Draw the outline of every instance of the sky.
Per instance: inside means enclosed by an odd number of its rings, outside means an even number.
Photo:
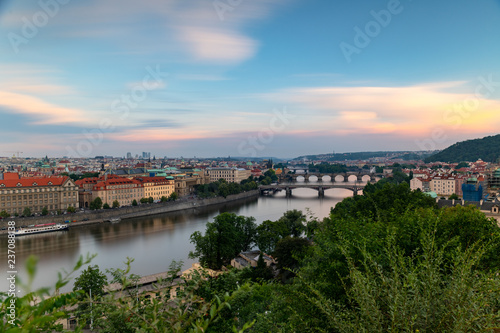
[[[0,156],[12,156],[16,152],[25,157],[92,157],[98,155],[125,156],[129,151],[134,155],[146,151],[158,157],[269,156],[287,158],[320,153],[392,150],[427,150],[442,149],[458,141],[499,134],[500,123],[500,0],[307,0],[86,0],[0,1]]]

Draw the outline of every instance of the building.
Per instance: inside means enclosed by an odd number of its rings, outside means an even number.
[[[477,178],[470,178],[463,184],[462,185],[463,199],[466,201],[473,201],[478,202],[482,200],[483,196],[483,189],[482,185],[478,182]]]
[[[214,182],[223,179],[229,182],[239,183],[244,180],[248,178],[252,175],[251,171],[246,169],[240,168],[231,168],[221,167],[219,168],[210,168],[206,169],[206,173],[209,177],[209,181]]]
[[[119,202],[119,206],[127,205],[131,205],[134,200],[138,202],[144,197],[143,192],[142,183],[135,179],[131,179],[110,175],[109,176],[101,177],[97,183],[92,188],[92,201],[99,197],[104,205],[106,203],[111,206],[115,200]]]
[[[438,194],[439,195],[444,195],[448,196],[452,194],[456,193],[456,179],[453,177],[448,176],[450,175],[440,175],[433,177],[430,181],[430,190]]]
[[[161,200],[162,197],[168,197],[175,191],[175,187],[174,180],[170,179],[166,179],[166,177],[156,176],[158,177],[139,177],[134,179],[138,181],[142,184],[143,194],[143,198],[148,198],[152,197],[154,201],[155,200]]]
[[[79,208],[78,188],[71,178],[67,177],[38,177],[20,178],[17,173],[4,173],[3,178],[0,182],[0,210],[5,211],[11,215],[23,215],[25,208],[29,208],[32,214],[39,214],[46,207],[49,212],[65,211],[70,207]]]
[[[92,178],[85,178],[75,181],[75,183],[78,187],[79,191],[79,206],[83,208],[89,208],[90,204],[91,203],[93,199],[92,194],[93,187],[100,181],[100,178],[94,177],[90,177]]]
[[[431,180],[422,178],[416,177],[418,178],[412,178],[410,181],[410,186],[411,190],[415,190],[419,189],[423,192],[427,192],[431,191],[430,188],[430,181]]]
[[[248,267],[257,267],[257,263],[261,253],[258,249],[253,251],[241,252],[238,256],[231,260],[231,266],[238,269],[242,269]],[[276,264],[276,261],[270,256],[262,252],[262,254],[264,261],[268,267]]]

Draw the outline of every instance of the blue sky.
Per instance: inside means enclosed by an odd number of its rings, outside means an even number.
[[[104,154],[118,156],[149,151],[158,156],[266,156],[289,157],[315,153],[380,150],[421,150],[445,148],[457,141],[497,134],[500,123],[500,0],[467,1],[463,0],[433,2],[412,0],[367,1],[229,0],[142,0],[41,0],[39,1],[0,1],[0,110],[1,124],[0,156],[12,155],[11,151],[22,151],[24,156],[92,156]]]

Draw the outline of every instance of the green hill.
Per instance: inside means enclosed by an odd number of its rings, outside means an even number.
[[[425,159],[425,162],[448,162],[475,161],[479,159],[488,162],[497,162],[500,158],[500,135],[493,136],[489,136],[481,139],[476,139],[459,142]]]

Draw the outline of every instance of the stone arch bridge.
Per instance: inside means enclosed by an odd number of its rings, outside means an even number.
[[[339,188],[351,190],[353,193],[353,195],[357,195],[359,191],[362,191],[366,184],[329,184],[319,183],[315,183],[310,183],[306,184],[302,183],[286,184],[262,185],[259,188],[261,195],[279,192],[284,190],[286,192],[286,196],[289,197],[292,195],[292,190],[298,188],[308,188],[318,190],[318,197],[324,197],[325,190],[335,188]]]
[[[317,178],[317,182],[329,183],[323,180],[326,176],[330,176],[330,182],[335,183],[345,183],[349,182],[349,178],[353,179],[355,177],[355,181],[359,182],[368,181],[372,182],[376,182],[376,177],[381,175],[362,173],[357,172],[337,173],[325,173],[308,172],[304,173],[282,174],[278,177],[280,182],[296,182],[298,177],[303,177],[305,182],[309,182],[312,177]],[[335,180],[338,178],[342,180],[339,181]]]

